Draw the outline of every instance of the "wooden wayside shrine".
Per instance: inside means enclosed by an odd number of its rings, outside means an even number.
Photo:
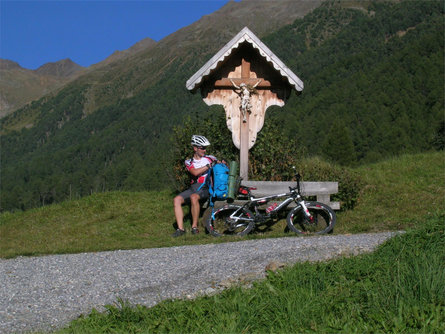
[[[224,108],[226,116],[226,123],[232,134],[233,143],[240,151],[240,175],[244,180],[248,180],[248,151],[255,143],[257,135],[264,125],[265,114],[268,107],[273,105],[284,106],[294,89],[299,94],[303,89],[303,82],[246,27],[245,27],[198,71],[186,83],[186,88],[194,94],[199,88],[204,101],[207,105],[221,104]]]

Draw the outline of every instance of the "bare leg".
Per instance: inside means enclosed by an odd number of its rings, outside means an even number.
[[[184,226],[183,222],[184,214],[182,208],[182,204],[184,203],[184,199],[180,196],[179,195],[175,197],[173,201],[174,207],[174,211],[177,224],[179,229],[184,230]]]
[[[191,202],[191,206],[192,222],[192,229],[193,227],[197,228],[198,227],[198,223],[200,211],[200,205],[199,201],[200,197],[198,194],[192,194],[190,198]]]

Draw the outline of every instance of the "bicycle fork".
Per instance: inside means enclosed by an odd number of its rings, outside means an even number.
[[[306,205],[304,200],[299,196],[297,199],[297,203],[302,207],[305,217],[305,218],[309,223],[313,223],[314,222],[314,218],[312,214],[309,211]]]

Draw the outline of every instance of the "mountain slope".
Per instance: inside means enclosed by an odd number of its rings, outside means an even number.
[[[199,21],[172,34],[157,43],[149,39],[143,40],[130,49],[115,53],[103,61],[90,67],[73,85],[83,85],[85,89],[84,113],[89,114],[102,107],[114,105],[123,99],[130,98],[151,87],[160,80],[163,72],[171,67],[173,62],[180,60],[182,64],[192,60],[193,64],[184,78],[191,75],[193,70],[197,69],[228,41],[246,25],[250,28],[260,37],[286,24],[292,23],[296,18],[302,17],[307,13],[321,4],[323,0],[269,1],[261,1],[261,7],[256,0],[247,0],[240,2],[230,2],[213,14],[202,17]],[[37,103],[34,107],[19,111],[12,117],[3,123],[3,131],[10,129],[17,129],[23,126],[33,124],[38,119],[42,109],[41,104]],[[140,43],[144,44],[142,48],[137,46]]]
[[[27,125],[30,129],[11,133],[2,137],[2,189],[7,195],[3,198],[1,209],[19,208],[23,209],[93,192],[124,188],[131,189],[162,188],[170,182],[165,173],[171,127],[181,122],[184,116],[198,110],[205,112],[207,108],[198,95],[192,96],[185,88],[185,81],[209,58],[242,28],[247,25],[260,36],[299,17],[318,6],[321,1],[302,1],[288,2],[265,1],[259,6],[257,1],[230,2],[218,11],[179,31],[150,47],[126,58],[93,68],[52,96],[48,96],[36,101],[1,121],[2,131],[9,131]]]
[[[229,4],[210,16],[121,61],[117,61],[88,72],[60,90],[57,94],[37,101],[1,121],[3,131],[29,119],[33,124],[32,128],[2,136],[2,210],[38,206],[99,191],[118,189],[138,190],[164,188],[170,184],[171,127],[183,123],[184,116],[195,115],[198,120],[214,113],[222,116],[221,108],[205,106],[199,94],[191,95],[185,88],[185,81],[246,24],[306,83],[303,95],[291,98],[285,108],[271,108],[267,114],[270,121],[282,123],[283,135],[297,137],[311,152],[325,154],[351,142],[335,143],[328,138],[340,138],[333,129],[346,135],[344,141],[351,141],[355,159],[370,160],[405,150],[418,151],[432,148],[427,139],[435,133],[435,126],[426,127],[439,115],[444,97],[437,93],[443,86],[443,13],[440,2],[349,2],[360,9],[343,8],[344,2],[326,3],[301,19],[274,32],[266,30],[263,19],[246,23],[245,6],[256,13],[256,17],[268,17],[271,7],[289,2],[261,2],[263,6],[249,7],[254,1]],[[270,26],[278,27],[290,9],[285,6],[281,18],[270,15]],[[422,129],[425,139],[415,133],[416,126]],[[391,82],[397,82],[397,89],[392,88],[388,97]],[[393,101],[402,101],[406,104],[398,107]],[[410,143],[405,149],[400,143]],[[429,59],[427,66],[421,64]]]
[[[3,117],[28,103],[49,93],[62,86],[80,74],[83,69],[80,65],[76,64],[69,59],[62,60],[57,62],[45,64],[35,70],[24,69],[18,63],[4,59],[0,59],[0,118]]]
[[[390,2],[371,3],[370,12],[342,9],[335,6],[326,6],[317,12],[317,21],[311,13],[304,21],[299,20],[270,36],[266,41],[289,66],[299,68],[301,77],[305,82],[305,90],[301,98],[290,100],[280,118],[287,135],[297,136],[299,142],[314,154],[321,154],[327,158],[341,163],[348,159],[345,147],[352,146],[352,152],[347,152],[353,161],[372,161],[406,152],[417,152],[434,148],[443,149],[444,107],[444,11],[439,1],[417,2],[408,1],[400,3]],[[292,57],[292,52],[282,49],[283,45],[293,45],[302,54],[298,57]],[[317,36],[336,34],[336,38],[329,38],[321,45],[317,40]],[[315,23],[332,21],[323,27]],[[336,27],[341,26],[341,30],[335,33]]]
[[[65,59],[60,61],[51,63],[44,64],[34,71],[37,74],[43,76],[50,76],[62,78],[67,78],[71,77],[76,74],[84,68],[76,63],[69,59]]]
[[[156,41],[150,38],[146,38],[131,46],[129,49],[121,51],[118,50],[104,60],[98,63],[91,66],[92,69],[107,65],[113,62],[120,60],[122,60],[136,53],[154,46],[155,44],[156,46]]]

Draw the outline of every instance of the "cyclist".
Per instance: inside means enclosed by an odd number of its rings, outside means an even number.
[[[191,203],[192,227],[192,234],[199,234],[198,224],[200,209],[200,201],[207,199],[209,196],[209,191],[205,182],[211,168],[217,161],[217,158],[211,155],[206,155],[206,150],[210,143],[205,136],[197,135],[193,135],[191,139],[191,143],[194,153],[192,158],[185,161],[185,165],[191,176],[191,187],[178,195],[173,200],[175,216],[178,228],[173,235],[175,237],[181,236],[185,234],[183,219],[184,216],[182,206],[185,203]]]

